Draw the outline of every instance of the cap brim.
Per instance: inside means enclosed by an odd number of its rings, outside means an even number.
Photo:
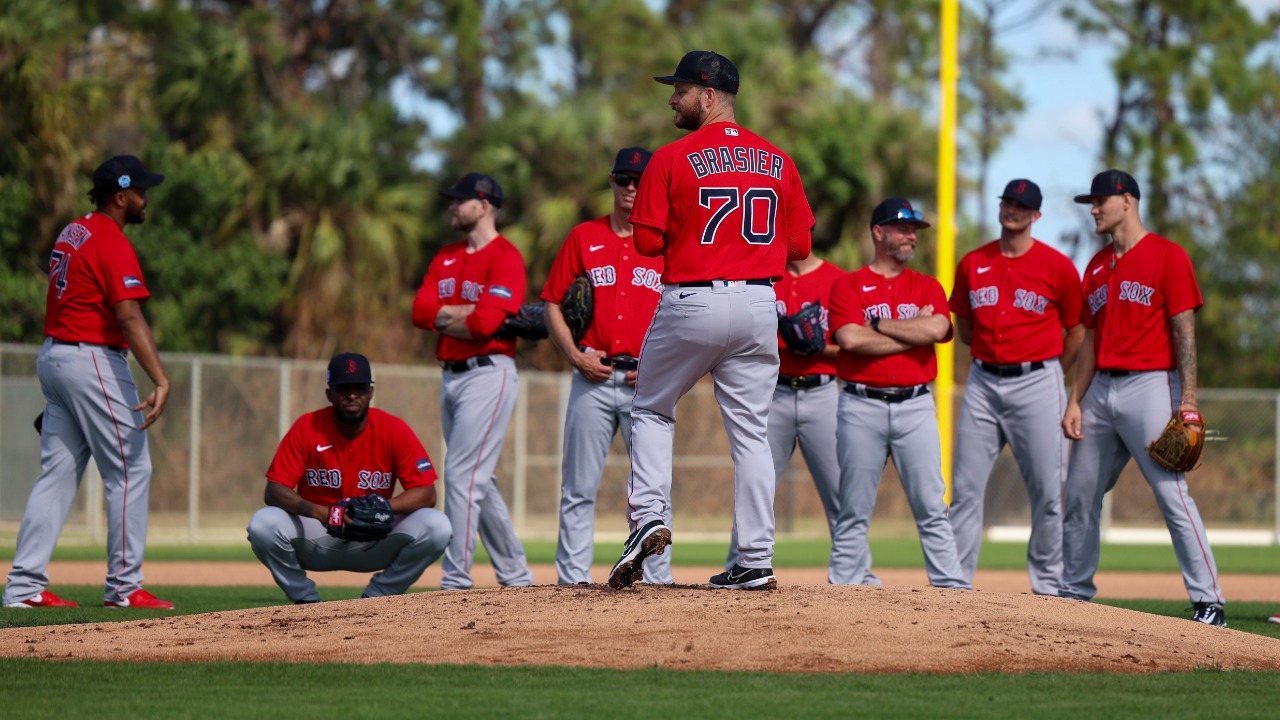
[[[1094,195],[1090,194],[1082,194],[1074,196],[1074,202],[1080,204],[1091,204],[1093,199]]]
[[[916,226],[916,229],[927,229],[931,227],[931,224],[923,220],[894,220],[879,223],[878,226],[895,225],[906,225],[908,224]]]
[[[653,79],[659,83],[667,85],[673,85],[677,83],[697,84],[693,80],[673,75],[674,76],[655,76]]]
[[[460,199],[475,199],[475,194],[462,191],[450,188],[439,192],[441,196],[446,197]]]

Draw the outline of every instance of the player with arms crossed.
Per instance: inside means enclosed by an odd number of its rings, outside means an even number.
[[[345,353],[334,356],[328,364],[326,397],[332,405],[300,416],[282,440],[266,475],[265,506],[254,514],[248,527],[248,539],[255,554],[271,572],[277,584],[294,604],[319,602],[320,598],[306,571],[376,572],[361,595],[366,598],[403,594],[443,552],[453,534],[448,519],[436,509],[436,472],[419,439],[403,420],[370,406],[375,390],[369,361],[361,354]],[[392,497],[397,481],[404,491]]]
[[[112,608],[171,609],[175,606],[142,589],[142,566],[147,536],[149,491],[152,468],[146,431],[165,411],[171,387],[140,304],[150,299],[134,248],[122,231],[125,225],[145,222],[148,189],[160,185],[165,176],[148,172],[136,156],[114,156],[93,172],[93,188],[89,194],[97,209],[64,227],[51,252],[46,302],[45,339],[36,364],[46,406],[41,423],[41,473],[32,488],[19,531],[12,568],[3,595],[4,607],[77,607],[48,590],[47,567],[91,455],[104,483],[108,529],[106,538],[107,564],[104,605]],[[131,349],[155,388],[141,403],[126,359]]]
[[[847,275],[833,286],[829,325],[840,349],[835,366],[844,382],[839,404],[837,449],[841,474],[839,512],[828,573],[832,584],[880,585],[872,570],[867,531],[888,457],[892,457],[917,524],[930,584],[939,588],[971,588],[962,574],[944,499],[945,487],[941,472],[941,446],[935,405],[927,385],[937,377],[936,343],[949,341],[953,333],[944,292],[937,280],[906,267],[917,247],[917,231],[931,227],[906,199],[889,198],[875,208],[870,219],[875,256],[871,264]]]
[[[984,497],[992,465],[1006,443],[1010,445],[1027,488],[1031,514],[1031,535],[1027,550],[1027,564],[1033,593],[1057,596],[1062,572],[1062,526],[1061,493],[1066,477],[1069,445],[1059,426],[1066,402],[1064,374],[1074,363],[1085,330],[1079,321],[1081,302],[1080,277],[1071,259],[1032,237],[1031,227],[1041,214],[1042,195],[1039,187],[1027,179],[1009,181],[1000,199],[1001,237],[965,255],[958,266],[950,302],[960,340],[970,346],[974,361],[967,381],[956,438],[951,519],[964,578],[973,582],[982,542]]]
[[[1085,335],[1062,425],[1065,435],[1074,440],[1064,498],[1064,572],[1061,596],[1090,601],[1096,593],[1094,579],[1100,558],[1100,520],[1104,498],[1131,457],[1137,462],[1165,519],[1194,610],[1193,619],[1209,625],[1227,626],[1216,564],[1196,505],[1189,494],[1185,473],[1168,470],[1147,453],[1147,446],[1160,436],[1172,414],[1199,423],[1194,313],[1204,304],[1190,259],[1180,246],[1144,228],[1139,215],[1140,187],[1130,174],[1112,169],[1096,175],[1089,193],[1074,197],[1077,203],[1090,204],[1097,235],[1109,235],[1112,241],[1095,255],[1086,268],[1083,283]]]
[[[533,580],[522,545],[515,534],[507,508],[493,476],[516,399],[515,337],[497,335],[504,320],[518,312],[526,289],[525,264],[519,250],[496,230],[496,215],[505,198],[494,178],[471,172],[440,194],[450,198],[451,227],[466,234],[466,239],[443,247],[432,261],[413,305],[414,326],[440,333],[435,354],[443,370],[441,394],[442,425],[447,449],[445,465],[445,513],[453,526],[453,536],[443,561],[442,589],[472,588],[471,570],[477,533],[484,543],[501,586],[531,586]]]
[[[834,265],[812,254],[802,260],[788,262],[782,278],[774,287],[780,332],[779,341],[780,369],[769,410],[767,434],[773,458],[775,482],[783,476],[798,443],[815,485],[827,519],[829,531],[833,536],[838,513],[840,475],[836,449],[836,431],[839,395],[835,366],[838,347],[828,343],[831,287],[847,274]],[[731,536],[726,568],[731,569],[738,559],[736,527]]]
[[[633,424],[629,502],[632,533],[609,577],[610,587],[624,588],[641,577],[641,564],[650,555],[663,553],[672,537],[664,518],[669,514],[676,404],[705,374],[712,374],[735,465],[734,522],[738,536],[739,563],[710,579],[713,588],[773,589],[774,491],[773,464],[766,433],[769,404],[778,371],[777,320],[772,280],[781,277],[786,262],[810,255],[813,218],[794,162],[770,143],[735,122],[735,103],[739,85],[738,70],[727,58],[710,51],[692,51],[683,57],[673,75],[654,78],[675,88],[668,101],[676,125],[690,134],[657,150],[645,171],[631,215],[637,249],[644,255],[665,257],[662,297],[642,349],[632,413]]]
[[[652,154],[643,148],[631,147],[618,151],[608,182],[614,198],[611,214],[577,225],[568,235],[553,264],[543,292],[549,336],[574,368],[565,421],[559,537],[555,559],[559,584],[589,583],[594,544],[595,502],[610,445],[619,428],[629,449],[631,438],[631,413],[640,349],[662,291],[662,257],[647,257],[635,251],[630,215],[639,182]],[[572,281],[582,274],[590,280],[593,296],[593,319],[582,338],[574,338],[559,305]],[[645,582],[672,583],[669,552],[647,558],[643,573]]]

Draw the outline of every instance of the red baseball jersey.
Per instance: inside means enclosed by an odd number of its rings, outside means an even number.
[[[830,336],[829,322],[832,287],[837,281],[846,276],[845,272],[829,262],[823,261],[819,266],[807,273],[797,276],[784,271],[782,279],[774,285],[777,311],[780,316],[794,314],[815,301],[823,307],[822,320],[824,335]],[[815,374],[836,375],[835,359],[818,356],[800,356],[788,349],[779,337],[780,374],[794,376]]]
[[[1011,259],[1001,253],[998,241],[993,241],[965,255],[957,268],[949,309],[957,316],[971,321],[973,329],[971,350],[974,357],[987,362],[1002,365],[1037,361],[1060,357],[1063,351],[1063,330],[1078,325],[1081,306],[1080,276],[1073,262],[1060,252],[1037,240],[1024,255]]]
[[[124,300],[146,301],[149,296],[134,248],[114,220],[102,213],[93,212],[75,220],[64,228],[57,239],[50,255],[44,334],[59,340],[125,347],[127,343],[115,315],[114,306]]]
[[[1204,303],[1189,256],[1183,248],[1159,235],[1150,232],[1121,257],[1116,257],[1113,244],[1109,244],[1096,254],[1086,268],[1083,283],[1084,302],[1082,320],[1086,327],[1095,330],[1095,354],[1098,369],[1141,371],[1176,369],[1176,362],[1168,318],[1187,310],[1198,310]]]
[[[908,319],[918,317],[921,308],[931,304],[934,313],[946,316],[947,298],[941,284],[934,278],[907,268],[898,277],[887,279],[867,267],[863,267],[834,283],[831,296],[830,331],[833,338],[838,329],[850,323],[863,325],[874,316],[884,319]],[[937,363],[934,345],[930,344],[887,356],[872,356],[840,351],[836,359],[837,374],[841,379],[876,387],[908,387],[932,382],[937,377]],[[950,330],[944,342],[949,342],[953,334]]]
[[[590,279],[594,291],[593,319],[582,344],[610,355],[623,354],[638,357],[663,289],[661,277],[664,264],[662,258],[643,257],[635,250],[632,237],[622,238],[614,232],[608,215],[577,225],[568,235],[554,262],[541,296],[544,301],[559,304],[567,288],[579,274],[586,274]]]
[[[653,228],[662,236],[663,247],[637,246],[646,256],[665,253],[666,265],[662,281],[672,283],[725,279],[779,278],[788,259],[800,259],[809,255],[814,218],[793,160],[765,140],[735,123],[713,123],[655,151],[641,179],[630,218],[632,223]],[[803,247],[789,247],[789,239],[802,240]]]
[[[436,316],[442,306],[476,304],[476,309],[466,320],[467,329],[477,339],[465,340],[441,334],[436,347],[436,358],[443,361],[464,360],[475,356],[499,354],[514,356],[516,345],[515,338],[500,339],[493,336],[506,318],[517,313],[523,301],[526,285],[526,267],[520,251],[501,234],[475,253],[469,252],[466,240],[444,246],[432,261],[414,301],[413,322],[416,327],[434,330]]]
[[[330,505],[344,498],[377,493],[390,498],[397,480],[404,489],[434,485],[437,473],[419,439],[402,419],[375,408],[369,408],[365,430],[356,439],[348,440],[338,430],[334,409],[330,406],[303,415],[294,424],[281,441],[266,476],[269,481],[294,489],[306,500],[321,505]]]

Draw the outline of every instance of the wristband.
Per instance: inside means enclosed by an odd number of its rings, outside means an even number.
[[[878,333],[879,331],[879,326],[881,319],[877,314],[877,316],[873,316],[870,322],[870,326],[872,330]]]

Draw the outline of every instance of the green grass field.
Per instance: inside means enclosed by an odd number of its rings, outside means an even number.
[[[249,718],[482,717],[682,718],[1009,717],[1079,718],[1184,717],[1228,718],[1273,717],[1280,702],[1280,673],[1226,672],[1209,668],[1193,673],[1136,676],[1092,674],[974,675],[813,675],[671,671],[667,670],[618,671],[552,667],[494,668],[464,666],[313,664],[303,666],[219,662],[178,664],[40,660],[0,658],[0,717],[42,718],[125,717]],[[116,611],[95,607],[102,591],[98,586],[65,586],[57,590],[85,607],[62,610],[0,610],[0,627],[108,622],[174,615],[161,611]],[[283,604],[283,598],[276,587],[153,587],[153,591],[177,603],[181,615]],[[1177,563],[1168,547],[1110,546],[1103,549],[1103,570],[1174,571]],[[1280,568],[1280,548],[1215,548],[1222,573],[1268,573]],[[148,548],[148,560],[216,562],[254,560],[246,547],[173,546]],[[1232,629],[1280,639],[1280,627],[1264,620],[1280,606],[1234,602],[1227,607]],[[824,566],[829,546],[820,541],[779,542],[779,567]],[[878,567],[920,567],[920,550],[914,539],[872,542]],[[723,560],[723,543],[677,544],[677,563],[713,566]],[[1024,546],[987,543],[982,567],[1022,569]],[[1106,604],[1163,615],[1187,618],[1186,601],[1126,600]],[[101,547],[60,547],[56,560],[100,560]],[[534,541],[526,544],[531,563],[551,562],[555,543]],[[325,600],[355,599],[360,588],[324,588]],[[355,644],[335,649],[335,658],[349,658],[360,649]],[[596,560],[611,564],[616,548],[600,547]]]

